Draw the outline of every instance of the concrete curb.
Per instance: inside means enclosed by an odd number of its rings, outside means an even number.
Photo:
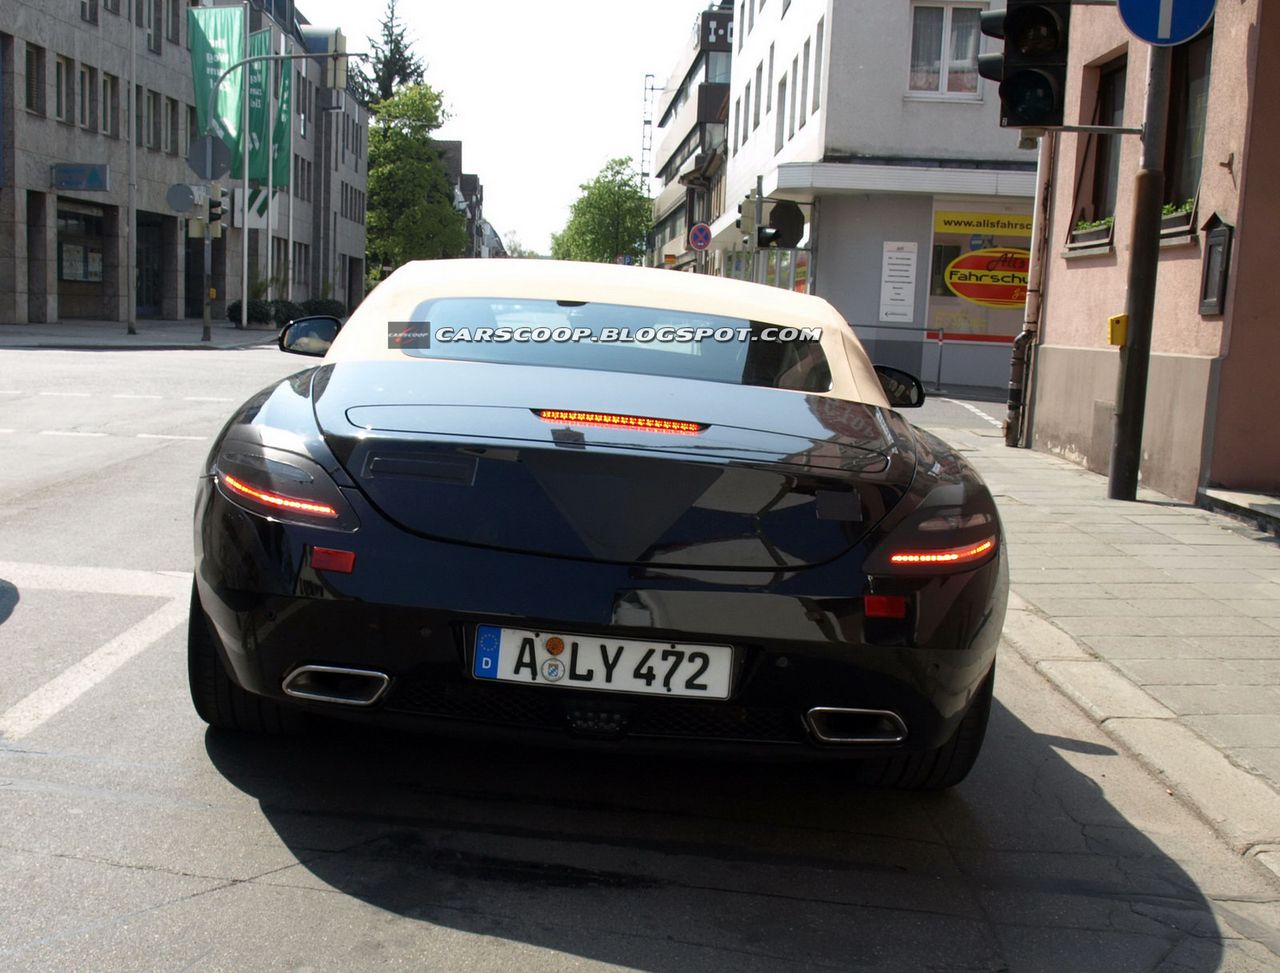
[[[1096,657],[1012,592],[1003,640],[1058,690],[1092,718],[1106,734],[1167,785],[1171,793],[1194,811],[1238,854],[1253,858],[1280,877],[1280,795],[1261,779],[1237,766],[1180,722],[1174,714],[1109,663]]]

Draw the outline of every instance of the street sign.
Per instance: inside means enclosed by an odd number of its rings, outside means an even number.
[[[192,185],[181,183],[175,183],[168,188],[166,195],[166,201],[170,208],[180,213],[189,213],[198,206],[202,206],[208,199],[207,187],[200,185]]]
[[[187,159],[188,166],[200,179],[210,180],[220,178],[229,171],[231,162],[230,151],[222,140],[212,135],[205,135],[192,140]],[[211,166],[207,161],[211,160]]]
[[[51,188],[55,190],[78,191],[109,191],[109,166],[105,164],[53,164],[51,168]]]
[[[1214,12],[1215,0],[1117,0],[1118,11],[1124,24],[1135,37],[1155,46],[1175,46],[1189,41],[1201,33],[1211,20]]]
[[[697,223],[689,230],[689,245],[696,251],[705,251],[710,246],[712,238],[711,230],[708,224],[704,223]]]

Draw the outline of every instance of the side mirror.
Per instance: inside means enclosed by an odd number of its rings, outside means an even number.
[[[281,330],[278,341],[278,345],[281,351],[308,356],[321,356],[325,355],[342,326],[339,318],[323,315],[316,315],[296,319],[290,322]]]
[[[902,370],[884,365],[875,365],[874,369],[892,408],[909,408],[922,406],[926,397],[924,387],[918,378]]]

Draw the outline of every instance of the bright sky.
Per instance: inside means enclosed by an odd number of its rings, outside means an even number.
[[[484,189],[484,214],[505,241],[515,234],[524,246],[549,254],[551,232],[561,230],[581,184],[592,178],[610,158],[632,156],[638,164],[641,145],[645,74],[654,73],[659,87],[692,37],[697,13],[711,5],[709,0],[642,0],[636,4],[593,0],[489,0],[469,3],[399,0],[396,10],[426,68],[426,81],[442,92],[452,117],[436,136],[463,141],[463,171],[478,174]],[[365,38],[377,35],[386,0],[297,0],[299,10],[314,25],[342,27],[350,50],[370,50]]]

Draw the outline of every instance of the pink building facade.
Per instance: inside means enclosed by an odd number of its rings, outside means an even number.
[[[1280,115],[1272,99],[1280,97],[1280,7],[1253,0],[1219,3],[1214,22],[1199,38],[1174,50],[1166,172],[1166,215],[1161,245],[1141,472],[1142,484],[1179,499],[1193,501],[1206,486],[1280,493],[1280,274]],[[1040,335],[1033,359],[1029,420],[1030,444],[1104,473],[1108,470],[1119,356],[1108,343],[1107,318],[1124,311],[1132,228],[1133,182],[1142,146],[1137,136],[1059,134],[1054,155]],[[1127,33],[1114,7],[1073,7],[1066,121],[1070,124],[1139,126],[1143,120],[1148,47]],[[1229,253],[1217,245],[1229,235]]]

